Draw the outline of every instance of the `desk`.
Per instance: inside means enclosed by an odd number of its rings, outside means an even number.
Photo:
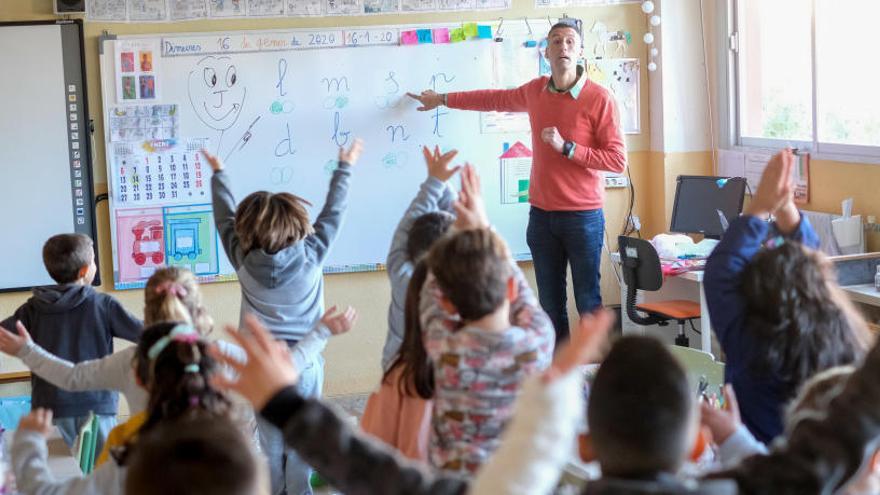
[[[60,432],[55,427],[52,434],[47,439],[48,454],[47,463],[50,470],[57,480],[62,481],[77,476],[81,476],[82,472],[79,465],[61,436]],[[7,449],[10,448],[13,440],[13,431],[6,431],[3,435],[4,443]]]
[[[700,331],[701,335],[695,335],[689,324],[685,326],[685,331],[692,343],[699,338],[701,350],[714,356],[712,348],[712,331],[707,304],[703,288],[703,271],[690,271],[675,276],[665,277],[662,288],[656,292],[639,291],[636,303],[664,300],[679,299],[699,301],[701,308],[701,318],[694,324]],[[626,284],[621,280],[621,321],[623,333],[645,334],[649,333],[660,336],[671,343],[677,333],[677,324],[672,322],[666,327],[638,325],[631,321],[626,312]],[[614,263],[620,264],[620,257],[618,252],[613,252],[610,257]]]
[[[870,329],[876,333],[880,333],[880,293],[875,288],[873,283],[869,284],[860,284],[841,287],[850,299],[857,307],[867,322]]]

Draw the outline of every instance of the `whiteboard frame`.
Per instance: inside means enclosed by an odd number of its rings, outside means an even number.
[[[97,233],[97,205],[94,182],[94,165],[92,149],[94,134],[93,120],[91,116],[88,98],[88,80],[86,66],[84,24],[82,19],[53,20],[13,21],[0,21],[0,29],[11,26],[58,25],[60,30],[65,25],[76,25],[79,38],[79,48],[82,101],[82,107],[81,111],[84,118],[81,123],[86,125],[87,129],[81,129],[80,133],[86,132],[87,138],[80,141],[81,162],[88,171],[88,180],[83,180],[83,198],[86,202],[84,206],[90,214],[90,226],[89,233],[92,240],[97,270],[91,286],[100,286],[102,282],[100,273],[101,269],[99,244]],[[37,287],[46,287],[44,286],[25,286],[23,287],[0,287],[0,293],[30,291]]]

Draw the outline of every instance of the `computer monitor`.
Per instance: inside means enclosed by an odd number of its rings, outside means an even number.
[[[710,238],[720,238],[726,230],[728,226],[742,211],[746,184],[746,180],[740,177],[732,178],[705,176],[678,176],[670,229],[672,233],[698,233]]]

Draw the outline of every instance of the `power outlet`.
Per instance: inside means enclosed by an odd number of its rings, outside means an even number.
[[[627,187],[629,183],[627,176],[605,176],[604,179],[606,188],[620,188]]]
[[[640,231],[641,228],[640,217],[636,215],[631,215],[630,218],[630,222],[633,227],[636,231]]]

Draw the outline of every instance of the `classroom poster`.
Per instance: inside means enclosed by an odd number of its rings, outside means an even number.
[[[115,219],[116,227],[117,282],[130,283],[135,282],[149,278],[155,270],[165,264],[164,231],[161,208],[116,209]]]
[[[245,0],[209,0],[209,13],[212,18],[218,18],[241,17],[246,15],[246,9]]]
[[[158,67],[160,47],[156,40],[126,40],[115,42],[116,87],[117,103],[133,103],[139,101],[151,101],[159,99],[158,89]]]
[[[117,22],[126,20],[126,0],[88,0],[87,7],[87,12],[90,20],[101,21],[106,21]]]
[[[326,0],[326,15],[356,15],[363,12],[363,8],[361,0]]]
[[[399,11],[399,0],[363,0],[364,14],[371,14],[394,13]]]
[[[179,138],[178,105],[168,104],[170,105],[136,105],[115,107],[109,112],[110,116],[108,122],[111,142],[140,142],[152,140],[170,140]]]
[[[140,142],[113,143],[111,159],[113,164],[112,175],[114,206],[120,207],[174,204],[200,203],[210,200],[209,177],[206,173],[208,166],[204,162],[199,150],[208,145],[207,139],[188,139],[182,142],[175,139],[159,140],[148,140]]]
[[[208,12],[206,0],[169,0],[170,8],[170,21],[189,20],[207,19]]]
[[[437,6],[439,10],[444,11],[459,11],[474,10],[474,0],[437,0]]]
[[[276,16],[284,16],[284,0],[249,0],[248,4],[247,15],[257,17]]]
[[[128,0],[128,17],[130,21],[134,21],[145,22],[143,21],[157,22],[164,21],[167,17],[167,8],[165,0]]]
[[[501,204],[509,204],[528,203],[529,197],[528,195],[532,162],[532,151],[522,143],[518,141],[507,149],[499,158],[501,171]]]
[[[796,162],[793,172],[793,180],[795,188],[794,193],[794,202],[798,204],[805,204],[809,202],[809,193],[810,189],[809,182],[809,172],[810,154],[805,152],[800,152],[795,156]]]
[[[401,0],[401,11],[406,12],[431,11],[437,9],[437,5],[435,0]]]
[[[198,276],[205,276],[219,274],[218,246],[218,238],[212,212],[212,206],[209,202],[204,204],[188,205],[163,208],[163,222],[165,226],[165,252],[168,266],[175,266],[189,270]]]
[[[590,61],[587,66],[587,70],[590,80],[601,85],[610,91],[616,100],[623,130],[625,134],[640,134],[640,81],[639,60],[626,58],[611,58],[609,59],[595,59]]]
[[[323,0],[288,0],[287,7],[287,15],[292,16],[320,16],[324,14],[324,4]]]
[[[496,134],[513,133],[530,132],[530,121],[527,113],[523,112],[480,112],[480,132],[483,134]]]

